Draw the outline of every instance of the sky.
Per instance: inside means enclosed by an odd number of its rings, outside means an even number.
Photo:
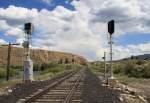
[[[24,23],[31,22],[34,26],[34,31],[32,35],[32,43],[31,47],[37,49],[42,49],[60,51],[69,52],[83,56],[89,60],[101,60],[103,56],[104,52],[107,52],[107,58],[109,58],[109,47],[108,43],[109,37],[107,30],[107,22],[111,20],[115,20],[115,32],[113,35],[113,59],[115,60],[124,58],[129,57],[132,55],[136,55],[149,54],[150,52],[150,4],[149,0],[96,0],[0,0],[0,44],[7,44],[8,42],[15,43],[21,43],[24,41],[25,35],[23,28],[24,28]]]

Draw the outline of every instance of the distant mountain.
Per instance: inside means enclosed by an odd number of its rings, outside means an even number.
[[[76,63],[84,64],[86,61],[86,59],[81,56],[69,53],[54,51],[43,50],[37,49],[32,49],[31,52],[31,57],[35,65],[36,64],[40,64],[54,62],[59,63],[59,62],[63,63],[67,61],[68,63],[74,61]],[[11,63],[9,64],[14,65],[22,65],[23,63],[23,61],[25,57],[24,51],[26,51],[22,48],[14,47],[12,47],[11,56]],[[6,65],[7,57],[8,48],[7,46],[5,47],[1,47],[0,50],[0,66],[4,66]]]
[[[145,60],[150,60],[150,54],[145,54],[143,55],[131,56],[131,57],[123,59],[124,60],[132,59]]]

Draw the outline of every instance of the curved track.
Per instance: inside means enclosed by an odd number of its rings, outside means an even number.
[[[80,70],[79,72],[73,72],[69,74],[68,74],[61,78],[51,84],[47,86],[43,89],[41,89],[35,93],[24,99],[20,99],[17,103],[80,103],[81,101],[80,97],[81,93],[82,78],[84,70]]]

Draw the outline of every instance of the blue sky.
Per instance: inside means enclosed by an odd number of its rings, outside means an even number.
[[[105,0],[44,0],[0,0],[0,24],[1,22],[0,31],[0,42],[4,41],[9,42],[13,42],[20,41],[25,37],[21,36],[23,33],[23,26],[24,22],[29,21],[33,22],[35,25],[35,30],[33,34],[33,44],[36,48],[40,48],[47,49],[52,48],[55,50],[70,52],[85,56],[89,59],[96,60],[103,56],[103,52],[108,49],[107,39],[105,34],[107,34],[107,22],[113,18],[116,22],[116,29],[114,35],[118,35],[114,38],[115,48],[120,57],[113,57],[116,59],[123,58],[129,56],[131,52],[136,54],[147,53],[147,51],[150,51],[150,33],[149,14],[150,8],[146,8],[143,5],[147,4],[147,7],[150,7],[148,4],[149,0],[146,0],[143,2],[135,0],[130,1],[122,0]],[[122,52],[122,48],[127,51],[124,53]],[[146,46],[142,46],[141,50],[141,44]]]
[[[132,45],[130,44],[135,45],[136,45],[144,43],[146,43],[150,42],[150,34],[148,33],[127,33],[129,34],[124,34],[116,38],[115,39],[117,45],[127,46],[128,45]]]
[[[56,6],[61,5],[65,7],[66,8],[70,9],[71,10],[75,10],[74,6],[69,3],[67,3],[65,2],[69,0],[53,0],[52,3],[53,4],[47,4],[42,2],[42,0],[1,0],[0,3],[0,7],[2,7],[6,8],[10,5],[21,6],[19,7],[31,8],[29,9],[34,8],[38,8],[36,9],[40,10],[44,8],[45,8],[49,10],[53,10]]]

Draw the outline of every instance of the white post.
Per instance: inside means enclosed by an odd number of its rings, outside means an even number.
[[[29,82],[34,80],[33,77],[33,63],[31,59],[29,57],[28,59],[24,60],[24,79],[25,83],[26,81],[30,81]]]

